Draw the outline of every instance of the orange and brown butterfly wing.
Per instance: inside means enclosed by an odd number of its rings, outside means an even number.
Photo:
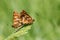
[[[26,11],[23,10],[20,14],[20,19],[21,19],[23,24],[32,24],[33,22],[33,21],[32,17],[28,15]]]
[[[20,20],[20,16],[15,10],[13,13],[13,23],[12,27],[17,28],[22,25],[19,21]]]

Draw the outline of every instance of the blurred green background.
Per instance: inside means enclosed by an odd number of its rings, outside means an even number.
[[[60,40],[60,0],[0,0],[0,40],[2,40],[8,38],[8,36],[12,34],[15,30],[12,28],[12,21],[13,15],[13,11],[21,12],[23,10],[27,11],[28,14],[32,16],[33,19],[34,17],[35,21],[32,25],[32,27],[28,32],[28,33],[24,35],[17,38],[11,39],[12,40]]]

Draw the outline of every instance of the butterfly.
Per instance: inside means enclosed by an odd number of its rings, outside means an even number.
[[[29,25],[33,23],[34,19],[31,19],[33,18],[29,15],[27,13],[25,10],[21,10],[23,11],[19,13],[15,11],[13,13],[13,23],[12,27],[15,28],[20,28],[18,27],[22,28],[24,24],[25,25]]]

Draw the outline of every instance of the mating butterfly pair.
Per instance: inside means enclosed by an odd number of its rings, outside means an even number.
[[[13,13],[13,23],[12,27],[16,28],[20,27],[21,29],[22,25],[26,25],[31,24],[33,23],[34,19],[32,19],[32,17],[28,15],[26,11],[22,10],[22,12],[20,14],[15,11]]]

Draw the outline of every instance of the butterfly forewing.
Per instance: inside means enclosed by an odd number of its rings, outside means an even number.
[[[32,17],[27,14],[27,12],[23,10],[20,14],[21,16],[20,17],[22,20],[23,24],[29,24],[33,23],[33,21]]]

